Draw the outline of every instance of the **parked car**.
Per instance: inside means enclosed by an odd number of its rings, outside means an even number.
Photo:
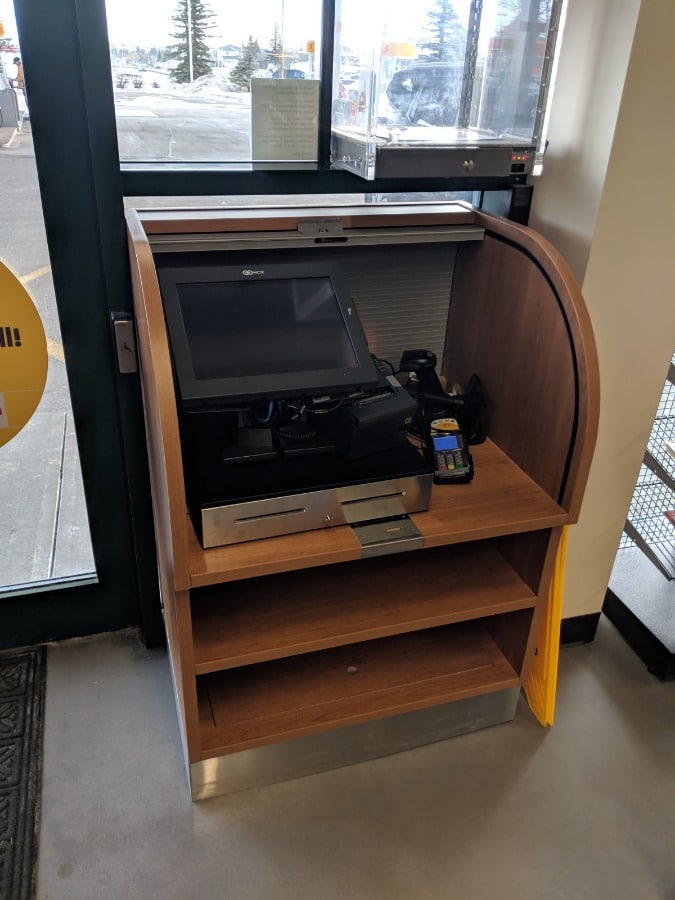
[[[273,78],[298,79],[304,79],[306,76],[305,72],[296,68],[287,68],[282,70],[276,70],[273,74]]]
[[[401,69],[394,73],[385,91],[386,98],[391,106],[391,110],[381,110],[380,124],[390,125],[416,125],[453,126],[457,124],[460,104],[463,73],[463,63],[420,63]]]

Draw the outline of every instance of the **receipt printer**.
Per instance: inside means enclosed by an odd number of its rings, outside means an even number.
[[[315,417],[316,428],[332,441],[337,451],[348,459],[355,459],[398,446],[405,442],[417,408],[416,401],[392,378],[382,378],[383,384],[373,392],[342,406],[333,412]]]

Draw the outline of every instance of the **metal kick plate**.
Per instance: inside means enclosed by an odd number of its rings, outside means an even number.
[[[482,695],[460,699],[425,709],[420,709],[302,737],[278,742],[196,762],[188,766],[192,799],[196,801],[276,783],[394,754],[513,720],[519,700],[519,687],[513,687]]]
[[[399,518],[383,520],[351,526],[362,546],[362,559],[420,549],[423,545],[423,536],[407,515]]]

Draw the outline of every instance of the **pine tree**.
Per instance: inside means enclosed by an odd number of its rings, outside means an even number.
[[[240,58],[238,62],[231,72],[230,79],[235,85],[246,90],[250,90],[250,80],[253,72],[260,68],[262,57],[261,51],[258,41],[249,36],[248,43],[242,46]]]
[[[167,49],[166,58],[177,60],[177,64],[171,73],[171,79],[179,83],[187,83],[210,72],[212,68],[210,52],[205,40],[207,28],[212,27],[213,12],[200,0],[178,0],[177,8],[172,20],[176,26],[172,36],[177,41]],[[188,17],[188,2],[190,15]]]
[[[452,0],[434,0],[433,4],[427,13],[428,22],[426,28],[430,36],[428,41],[420,45],[422,50],[427,51],[419,56],[425,61],[456,62],[463,61],[466,48],[466,33],[459,17],[455,11]]]

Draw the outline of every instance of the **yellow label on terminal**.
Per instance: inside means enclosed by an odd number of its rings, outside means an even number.
[[[43,394],[46,382],[48,362],[46,337],[40,316],[30,296],[19,279],[7,266],[0,262],[0,447],[10,441],[29,421],[38,405]]]
[[[431,428],[432,432],[447,432],[459,430],[459,425],[456,419],[452,418],[443,418],[434,420],[431,423]]]

